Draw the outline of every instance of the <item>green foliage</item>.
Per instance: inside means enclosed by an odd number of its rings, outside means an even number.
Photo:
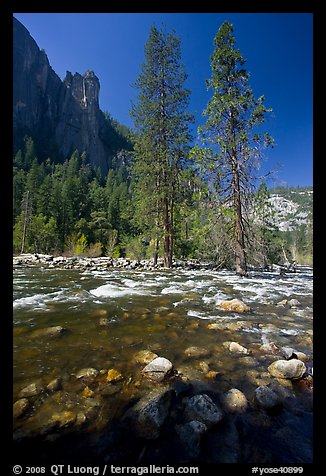
[[[77,240],[74,249],[74,255],[78,256],[82,256],[85,255],[86,249],[87,251],[88,244],[86,236],[83,233]]]
[[[189,150],[189,142],[191,138],[189,127],[192,117],[187,111],[190,93],[185,87],[186,74],[181,63],[181,46],[180,39],[173,34],[151,27],[149,37],[145,47],[145,60],[135,85],[138,89],[138,102],[133,107],[131,112],[136,128],[134,154],[132,167],[133,187],[136,209],[134,217],[135,226],[151,234],[153,239],[157,241],[162,236],[164,243],[164,258],[165,266],[171,267],[172,263],[174,236],[174,210],[177,197],[177,190],[180,171],[184,166]]]

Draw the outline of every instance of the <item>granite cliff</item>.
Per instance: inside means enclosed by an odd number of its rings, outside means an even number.
[[[99,166],[105,174],[111,165],[112,157],[116,151],[110,143],[111,127],[99,106],[99,99],[100,83],[93,71],[87,71],[82,75],[78,73],[72,74],[68,71],[63,82],[52,68],[45,52],[40,49],[28,31],[18,20],[14,18],[13,31],[13,116],[14,138],[14,152],[21,148],[25,135],[32,136],[40,159],[56,156],[59,160],[67,158],[77,148],[80,153],[86,152],[88,160],[92,165]]]

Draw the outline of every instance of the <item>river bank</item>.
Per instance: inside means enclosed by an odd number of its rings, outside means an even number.
[[[163,464],[181,464],[185,462],[235,462],[257,464],[296,464],[312,462],[312,367],[313,363],[312,298],[312,268],[299,268],[298,272],[283,276],[276,272],[251,272],[248,277],[240,278],[232,271],[205,269],[127,269],[135,263],[120,262],[115,268],[102,259],[68,260],[26,257],[28,267],[22,262],[14,267],[14,437],[16,451],[41,461],[58,454],[65,462],[97,460],[104,463]]]

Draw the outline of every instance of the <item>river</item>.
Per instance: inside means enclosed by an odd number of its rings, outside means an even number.
[[[260,385],[275,385],[275,380],[267,370],[272,361],[283,358],[284,348],[291,348],[303,355],[308,374],[312,374],[313,340],[313,269],[299,266],[297,272],[281,276],[272,272],[250,272],[248,277],[239,277],[231,271],[192,270],[180,269],[156,271],[115,269],[101,270],[51,269],[45,266],[16,266],[14,270],[13,321],[14,350],[13,387],[14,402],[22,397],[21,390],[36,382],[41,390],[28,398],[29,406],[25,413],[14,420],[14,435],[18,451],[35,448],[31,441],[41,441],[36,454],[41,458],[54,449],[65,454],[64,433],[71,439],[76,432],[81,436],[80,443],[70,455],[94,453],[103,461],[111,453],[111,461],[133,460],[138,450],[124,449],[117,437],[116,426],[127,409],[157,385],[142,379],[142,364],[134,357],[142,350],[150,351],[171,361],[177,378],[184,382],[192,382],[198,393],[211,392],[221,395],[233,387],[242,391],[248,402],[249,410],[235,419],[237,455],[233,460],[225,448],[226,462],[307,464],[312,461],[312,388],[302,382],[278,379],[278,390],[284,397],[282,408],[274,412],[258,409],[255,400],[255,390]],[[241,314],[220,309],[220,301],[238,298],[251,307],[251,312]],[[62,424],[60,428],[51,429],[48,423],[54,415],[64,411],[78,416],[73,423]],[[99,390],[108,369],[116,370],[121,378],[108,392]],[[151,456],[146,451],[140,461],[163,462],[167,452],[153,446]],[[92,367],[98,371],[97,383],[77,378],[79,371]],[[218,459],[210,457],[211,442],[206,444],[200,457],[206,462],[224,462],[222,453]],[[59,325],[66,331],[58,336],[45,336],[38,331]],[[230,352],[229,342],[235,342],[247,349],[246,353]],[[262,345],[274,343],[278,352],[267,351]],[[193,347],[201,349],[201,355],[194,355],[188,350]],[[58,382],[50,392],[46,386],[54,381]],[[174,455],[171,462],[178,462],[178,457]],[[292,299],[294,304],[280,303]],[[115,435],[113,444],[108,435]]]

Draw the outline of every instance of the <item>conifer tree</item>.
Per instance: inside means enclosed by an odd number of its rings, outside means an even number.
[[[257,127],[264,123],[265,113],[272,111],[264,106],[264,95],[256,99],[248,84],[249,74],[244,68],[245,60],[240,52],[235,46],[235,39],[233,35],[233,26],[225,21],[217,32],[214,41],[215,49],[211,57],[212,78],[206,82],[208,87],[213,93],[202,115],[207,118],[205,124],[199,128],[199,133],[204,145],[209,145],[206,149],[197,147],[192,150],[192,154],[200,165],[204,174],[211,177],[211,185],[215,187],[218,197],[219,206],[226,206],[232,208],[235,264],[236,272],[240,275],[247,274],[246,243],[247,234],[245,216],[246,201],[255,182],[260,162],[262,148],[273,144],[273,139],[266,133],[262,134],[255,132]]]
[[[139,215],[146,219],[148,230],[155,234],[154,239],[156,243],[156,260],[158,248],[158,240],[163,236],[164,260],[165,267],[171,267],[172,263],[174,240],[174,211],[179,174],[189,150],[188,146],[190,139],[189,125],[193,118],[187,111],[190,93],[184,86],[186,76],[181,63],[181,46],[180,39],[173,34],[152,27],[145,48],[145,61],[135,86],[139,89],[138,102],[132,109],[136,129],[134,162],[132,168],[135,184],[135,197]]]

